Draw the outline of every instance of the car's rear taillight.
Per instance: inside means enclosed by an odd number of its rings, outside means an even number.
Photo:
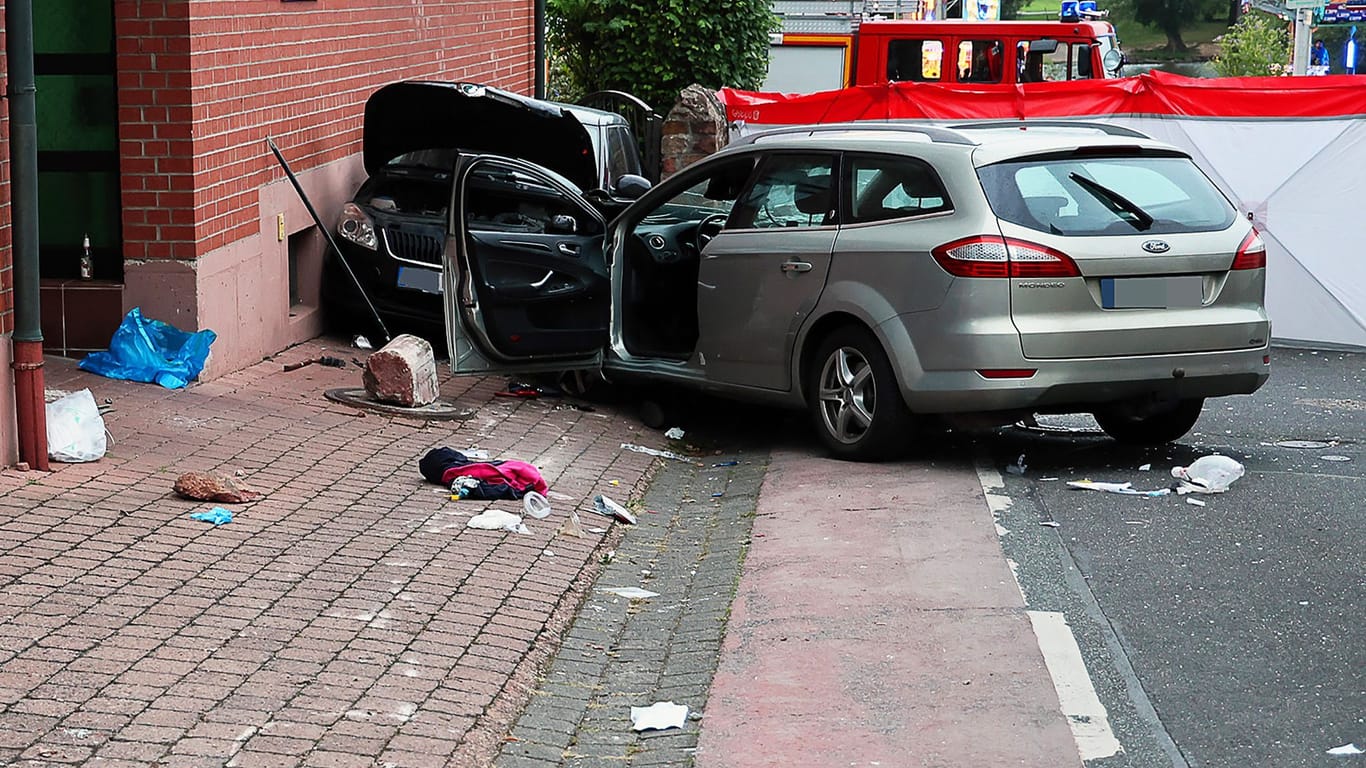
[[[949,273],[958,277],[989,278],[1017,277],[1022,278],[1061,277],[1076,277],[1081,275],[1074,261],[1065,254],[1045,246],[1027,241],[990,236],[976,236],[944,244],[932,250],[935,260]]]
[[[1232,270],[1262,269],[1266,267],[1266,248],[1264,242],[1254,228],[1244,239],[1239,247],[1231,266]]]

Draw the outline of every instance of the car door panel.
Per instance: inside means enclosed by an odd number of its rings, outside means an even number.
[[[607,335],[610,280],[602,250],[604,224],[600,215],[583,201],[571,184],[535,166],[504,157],[461,157],[454,186],[444,265],[447,330],[453,368],[456,372],[562,370],[598,366]]]
[[[800,327],[815,306],[825,286],[838,227],[834,224],[838,205],[836,157],[833,153],[776,153],[765,160],[756,171],[754,180],[735,205],[722,231],[703,249],[698,274],[698,352],[710,381],[771,390],[790,390],[795,341]]]

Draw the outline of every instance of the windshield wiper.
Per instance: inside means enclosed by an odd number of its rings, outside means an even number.
[[[1152,225],[1155,219],[1140,207],[1122,195],[1091,179],[1072,171],[1068,177],[1091,194],[1111,211],[1117,215],[1126,213],[1132,216],[1132,220],[1119,215],[1119,217],[1132,225],[1137,230],[1146,232]]]

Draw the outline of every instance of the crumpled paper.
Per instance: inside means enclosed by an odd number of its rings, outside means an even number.
[[[684,727],[689,711],[687,706],[668,701],[655,703],[648,707],[631,707],[630,715],[632,723],[632,730],[636,731],[653,730],[661,730]]]

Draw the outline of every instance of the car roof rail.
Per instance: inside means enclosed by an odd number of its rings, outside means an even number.
[[[912,123],[880,122],[860,122],[850,123],[830,123],[790,126],[767,129],[737,139],[730,144],[737,145],[753,143],[759,139],[787,135],[846,132],[916,133],[925,136],[934,142],[974,146],[979,143],[953,128]]]
[[[1152,139],[1152,137],[1133,129],[1117,125],[1098,122],[1054,119],[1003,119],[964,123],[955,123],[952,128],[964,130],[1000,128],[1017,128],[1023,130],[1030,128],[1076,128],[1100,131],[1108,135],[1129,138]]]

